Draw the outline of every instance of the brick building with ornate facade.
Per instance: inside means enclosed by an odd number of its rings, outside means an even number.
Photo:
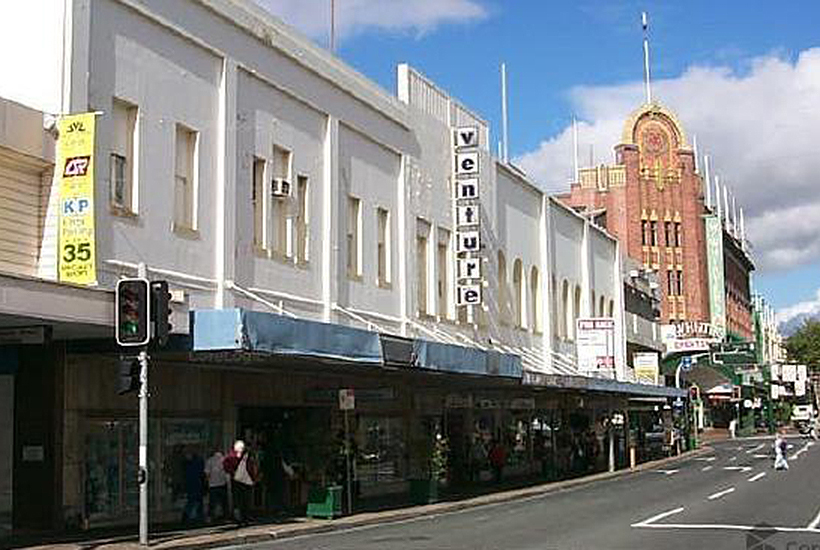
[[[620,143],[615,146],[615,164],[580,169],[569,193],[559,197],[567,204],[592,218],[620,240],[629,256],[649,271],[657,272],[661,309],[660,321],[664,324],[686,321],[712,322],[706,240],[703,217],[713,212],[706,206],[704,180],[698,172],[694,152],[676,115],[656,102],[641,105],[626,121]],[[723,253],[725,280],[725,328],[742,338],[752,339],[751,309],[749,276],[754,267],[743,240],[736,231],[730,231],[727,215],[723,221]]]

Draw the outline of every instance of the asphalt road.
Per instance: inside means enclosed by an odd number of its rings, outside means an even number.
[[[775,472],[770,454],[772,440],[739,440],[715,444],[713,453],[665,465],[663,469],[651,470],[531,498],[394,523],[357,528],[328,534],[310,535],[252,546],[261,550],[465,550],[628,549],[701,549],[763,550],[778,549],[799,550],[820,549],[820,445],[790,438],[790,470]]]

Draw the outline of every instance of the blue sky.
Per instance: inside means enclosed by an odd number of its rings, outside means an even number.
[[[649,11],[655,97],[677,111],[690,136],[696,132],[701,148],[712,155],[715,168],[745,210],[758,265],[755,284],[777,308],[820,308],[820,233],[807,221],[820,215],[820,149],[820,64],[820,36],[815,25],[820,19],[820,3],[808,0],[776,3],[729,1],[654,2],[591,0],[571,2],[525,0],[337,0],[338,56],[391,92],[395,89],[395,64],[410,63],[492,123],[495,137],[500,134],[499,64],[504,60],[509,70],[510,155],[549,191],[566,187],[571,153],[568,128],[573,114],[579,116],[582,157],[587,158],[591,147],[595,162],[608,162],[625,116],[642,102],[642,57],[640,11]],[[321,44],[327,45],[328,0],[257,0]]]

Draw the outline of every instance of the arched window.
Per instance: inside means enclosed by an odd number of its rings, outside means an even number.
[[[513,266],[513,278],[514,298],[513,309],[515,326],[524,328],[526,325],[526,319],[525,286],[523,269],[523,265],[521,259],[515,259]]]
[[[497,255],[498,267],[498,305],[500,320],[503,324],[507,324],[509,321],[509,306],[507,298],[507,282],[506,259],[503,251],[499,250]]]
[[[608,305],[608,316],[610,317],[614,317],[614,300],[610,299]]]
[[[596,295],[594,290],[591,291],[590,312],[590,316],[595,318],[596,314]]]
[[[580,316],[581,312],[581,287],[578,285],[576,285],[574,294],[573,313],[572,326],[570,330],[570,334],[572,335],[572,339],[574,340],[576,336],[576,332],[577,320]]]
[[[599,309],[598,307],[599,315],[602,317],[606,316],[605,315],[605,298],[602,294],[602,296],[600,296]]]
[[[570,300],[570,295],[569,284],[567,280],[564,280],[562,284],[562,298],[561,317],[559,325],[559,336],[562,338],[568,338],[570,333],[569,328],[571,323]]]
[[[531,305],[530,309],[531,321],[531,327],[534,333],[541,332],[542,328],[542,316],[541,293],[539,272],[536,266],[531,267],[530,286],[530,295]]]

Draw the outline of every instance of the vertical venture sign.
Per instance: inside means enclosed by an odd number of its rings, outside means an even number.
[[[453,137],[454,149],[454,177],[457,275],[456,280],[456,302],[458,306],[473,306],[480,305],[482,301],[481,294],[482,283],[481,266],[480,206],[479,199],[480,174],[479,131],[475,126],[455,128]]]

